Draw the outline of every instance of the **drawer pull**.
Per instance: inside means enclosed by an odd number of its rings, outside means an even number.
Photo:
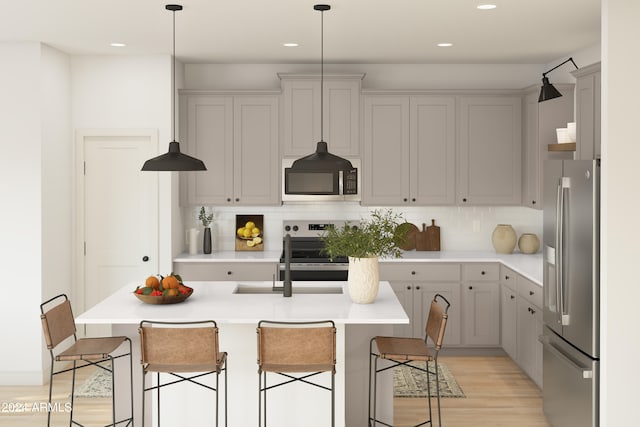
[[[412,270],[411,275],[416,275],[416,273],[417,272],[413,271]]]
[[[406,288],[407,290],[411,290],[411,286],[408,285]]]
[[[529,295],[531,296],[534,295],[534,291],[529,291]]]
[[[510,278],[507,274],[505,277],[505,280],[509,280]]]
[[[473,290],[473,286],[469,286],[468,288],[469,290]]]
[[[416,290],[420,290],[421,289],[420,286],[416,286]]]
[[[514,295],[510,295],[510,299],[515,299],[515,296]]]
[[[481,275],[485,275],[486,274],[485,271],[481,271]]]
[[[227,275],[232,275],[232,271],[227,271]]]

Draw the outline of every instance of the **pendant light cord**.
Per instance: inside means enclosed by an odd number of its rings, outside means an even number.
[[[323,122],[324,109],[323,105],[324,89],[324,78],[323,80],[324,71],[323,46],[324,44],[323,27],[324,29],[323,20],[324,11],[321,11],[321,83],[321,101],[320,99],[321,106],[321,110],[320,114],[321,120],[321,141],[324,141],[323,134],[324,127]]]
[[[171,78],[172,84],[171,89],[172,121],[173,125],[172,127],[173,141],[176,141],[176,135],[175,112],[175,70],[176,66],[175,51],[175,9],[172,13],[173,17],[173,32],[172,39],[173,37],[172,54],[172,80]]]

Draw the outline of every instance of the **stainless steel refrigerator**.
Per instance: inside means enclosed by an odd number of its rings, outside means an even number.
[[[549,160],[544,164],[543,247],[544,269],[544,331],[541,340],[543,344],[543,408],[548,421],[555,427],[598,427],[599,359],[599,264],[600,160]]]

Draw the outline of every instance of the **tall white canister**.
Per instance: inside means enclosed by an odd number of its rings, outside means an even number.
[[[198,236],[199,232],[197,228],[193,228],[189,229],[187,234],[188,238],[187,237],[188,242],[189,254],[193,255],[198,253]]]

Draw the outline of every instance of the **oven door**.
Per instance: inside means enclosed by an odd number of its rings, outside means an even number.
[[[348,276],[348,263],[290,263],[290,277],[292,281],[346,281]],[[285,267],[285,263],[280,263],[279,274],[279,280],[284,280]]]

